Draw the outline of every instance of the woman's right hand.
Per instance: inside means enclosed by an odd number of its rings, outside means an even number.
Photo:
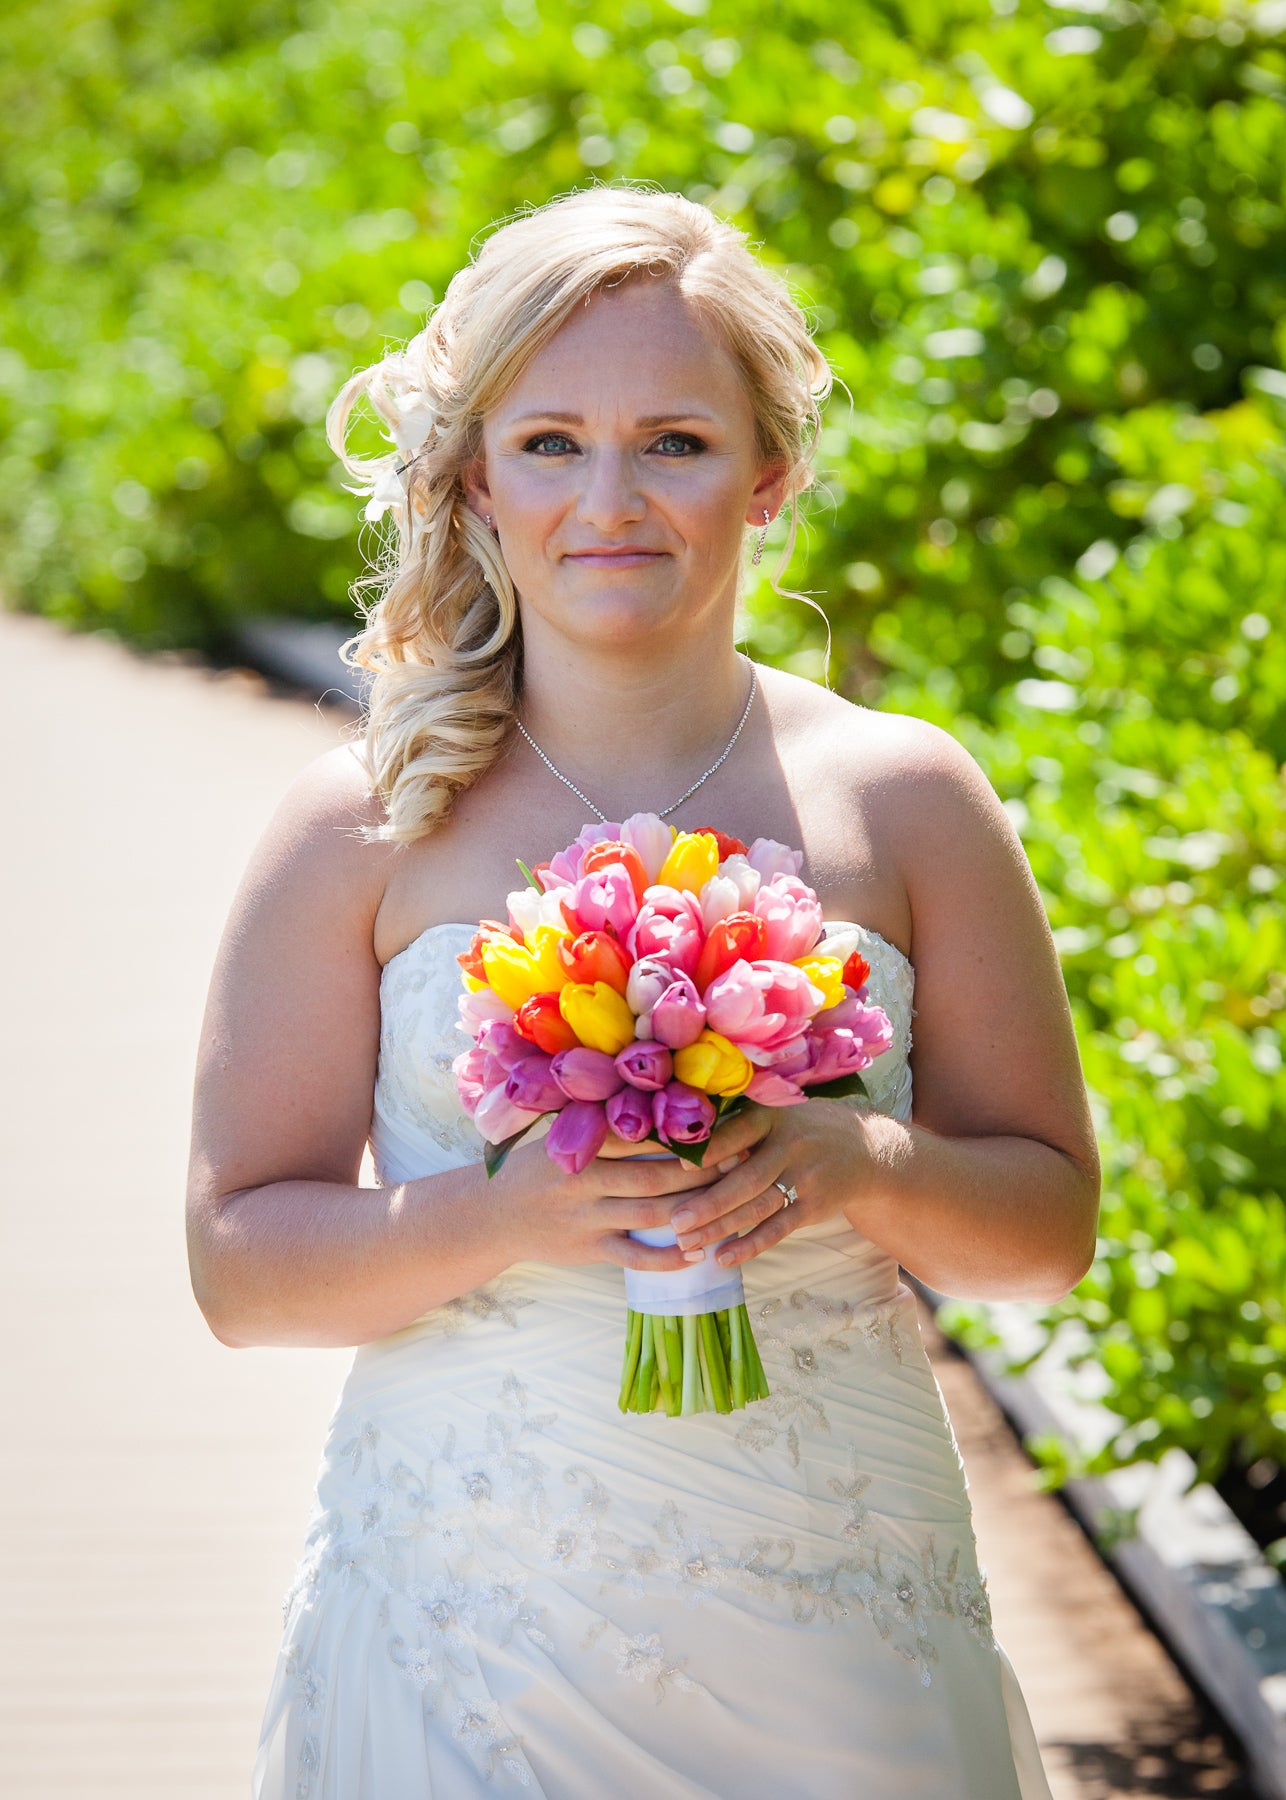
[[[652,1247],[630,1238],[630,1231],[665,1226],[681,1196],[715,1182],[739,1163],[746,1151],[715,1144],[713,1153],[723,1152],[721,1159],[701,1168],[653,1147],[630,1144],[610,1133],[599,1154],[578,1174],[566,1175],[548,1155],[542,1139],[517,1147],[487,1184],[491,1203],[501,1213],[501,1230],[514,1248],[513,1260],[568,1264],[613,1262],[623,1267],[657,1271],[685,1268],[685,1254],[677,1247]]]

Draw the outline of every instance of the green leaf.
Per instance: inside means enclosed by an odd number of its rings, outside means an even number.
[[[539,893],[543,894],[544,890],[532,871],[521,858],[516,858],[517,865],[529,885]]]
[[[493,1177],[502,1166],[509,1154],[530,1132],[542,1119],[554,1116],[548,1112],[533,1116],[529,1124],[523,1126],[519,1131],[497,1144],[488,1142],[485,1147],[483,1161],[489,1179]]]
[[[809,1097],[840,1098],[857,1095],[868,1097],[868,1089],[860,1074],[854,1073],[815,1086],[809,1087],[806,1091]]]

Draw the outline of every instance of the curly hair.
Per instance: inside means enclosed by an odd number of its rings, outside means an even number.
[[[821,404],[831,389],[831,373],[786,285],[750,253],[745,235],[680,194],[605,185],[559,198],[496,229],[451,283],[423,329],[402,348],[350,378],[328,410],[327,437],[360,492],[369,493],[368,520],[392,514],[397,526],[375,566],[356,586],[365,625],[345,647],[346,661],[370,673],[365,724],[368,772],[386,813],[376,836],[410,844],[445,819],[456,797],[492,765],[512,731],[521,676],[522,637],[517,597],[496,539],[466,503],[464,473],[481,453],[483,419],[575,309],[602,288],[639,276],[670,280],[738,365],[754,413],[759,458],[786,468],[788,500],[810,485]],[[351,455],[347,440],[352,411],[363,394],[379,416],[395,449],[374,459]]]

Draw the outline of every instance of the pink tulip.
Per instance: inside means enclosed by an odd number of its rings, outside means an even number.
[[[629,1142],[641,1142],[649,1136],[653,1128],[653,1111],[650,1095],[636,1088],[626,1086],[607,1100],[605,1110],[609,1126],[617,1136]]]
[[[779,875],[798,876],[803,862],[802,852],[766,838],[758,838],[751,845],[747,853],[747,860],[766,882]]]
[[[552,1076],[566,1098],[580,1102],[604,1101],[621,1088],[623,1079],[612,1057],[603,1052],[581,1046],[560,1052],[552,1061]]]
[[[508,1096],[503,1085],[489,1088],[478,1104],[473,1115],[474,1124],[487,1141],[498,1144],[532,1123],[537,1116],[536,1111],[516,1105]]]
[[[626,995],[627,1004],[636,1015],[636,1036],[643,1038],[651,1036],[651,1014],[655,1003],[675,979],[675,971],[667,959],[657,956],[645,956],[634,962],[627,978]]]
[[[670,850],[673,839],[671,829],[657,815],[641,813],[627,818],[619,828],[619,838],[633,847],[639,855],[649,882],[654,882]],[[613,835],[606,826],[602,830],[604,838]]]
[[[746,1046],[744,1053],[758,1067],[792,1079],[797,1079],[812,1067],[817,1055],[816,1032],[808,1030],[771,1049],[750,1045]]]
[[[738,883],[724,875],[722,870],[702,887],[699,899],[703,926],[708,934],[720,920],[737,911],[744,910]]]
[[[484,1024],[491,1022],[512,1022],[514,1015],[513,1009],[488,987],[474,992],[467,992],[458,996],[459,1027],[473,1038],[477,1038]]]
[[[794,1079],[779,1075],[774,1071],[761,1069],[756,1072],[745,1091],[748,1098],[757,1103],[769,1106],[787,1106],[801,1103],[809,1097]]]
[[[510,1070],[505,1083],[505,1095],[516,1105],[533,1112],[540,1113],[561,1108],[564,1104],[566,1095],[551,1072],[553,1058],[537,1050],[534,1055],[517,1060]]]
[[[673,1076],[673,1064],[670,1050],[662,1043],[645,1040],[637,1040],[619,1052],[615,1059],[615,1067],[624,1080],[637,1089],[654,1092],[664,1087]]]
[[[761,959],[751,962],[739,961],[710,984],[704,996],[709,1027],[743,1048],[775,1049],[797,1037],[826,997],[799,968],[775,960]]]
[[[607,930],[624,940],[635,921],[638,908],[633,883],[624,864],[613,863],[577,880],[569,896],[564,897],[564,911],[575,924],[578,931]]]
[[[476,1046],[456,1056],[452,1065],[462,1106],[468,1116],[472,1118],[489,1085],[485,1079],[486,1065],[492,1060],[483,1049]]]
[[[648,889],[636,920],[626,940],[627,947],[636,959],[651,956],[664,956],[675,970],[690,974],[695,970],[705,936],[695,897],[667,887],[655,886]]]
[[[848,1030],[865,1044],[873,1058],[890,1048],[893,1040],[893,1028],[888,1016],[882,1008],[870,1005],[849,994],[845,999],[824,1013],[819,1022],[822,1031],[827,1032],[841,1028]]]
[[[822,909],[813,891],[795,877],[780,875],[761,885],[751,904],[751,912],[764,920],[767,931],[766,957],[787,963],[804,956],[815,947],[822,933]]]
[[[597,1154],[606,1138],[609,1127],[604,1105],[595,1102],[569,1101],[556,1116],[550,1128],[546,1142],[547,1153],[567,1175],[580,1173]]]
[[[585,855],[597,842],[619,840],[623,828],[611,823],[585,825],[573,844],[560,851],[536,872],[547,892],[559,886],[572,886],[582,878]]]
[[[700,1143],[709,1138],[715,1121],[715,1108],[707,1096],[675,1079],[653,1096],[653,1118],[657,1136],[666,1143]]]
[[[681,973],[665,989],[655,1002],[651,1017],[652,1034],[657,1040],[671,1049],[682,1048],[696,1041],[706,1024],[706,1009],[691,978]]]

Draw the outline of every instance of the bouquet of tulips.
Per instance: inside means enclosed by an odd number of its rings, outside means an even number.
[[[637,814],[621,823],[586,826],[573,844],[533,870],[518,862],[528,885],[509,895],[507,921],[483,920],[460,962],[464,975],[460,1025],[474,1042],[453,1064],[462,1102],[485,1141],[489,1174],[534,1127],[547,1119],[546,1152],[565,1172],[580,1172],[598,1152],[609,1135],[697,1162],[715,1126],[746,1100],[775,1107],[865,1091],[860,1072],[891,1045],[888,1015],[865,1002],[869,965],[843,936],[826,937],[817,895],[798,878],[803,854],[762,837],[749,845],[715,830],[678,833],[655,814]],[[746,1310],[740,1272],[715,1263],[713,1244],[702,1260],[676,1272],[626,1270],[627,1324],[620,1407],[630,1411],[730,1411],[768,1393]],[[640,1241],[673,1245],[676,1233],[669,1227],[632,1233]]]

